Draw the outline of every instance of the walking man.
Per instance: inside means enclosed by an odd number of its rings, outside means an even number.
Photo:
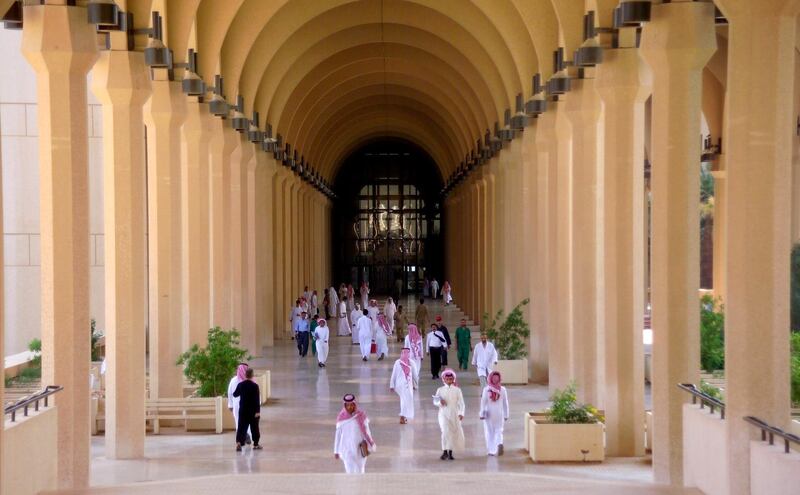
[[[372,321],[368,316],[368,312],[365,308],[362,312],[362,316],[358,321],[356,326],[358,334],[360,349],[363,361],[368,361],[371,349],[373,331],[372,333]]]
[[[443,384],[433,397],[433,403],[438,409],[438,421],[441,431],[441,443],[443,451],[440,460],[454,460],[453,449],[464,449],[464,435],[462,423],[465,412],[465,405],[461,389],[457,385],[455,372],[447,368],[442,374]]]
[[[444,367],[448,366],[448,350],[452,345],[451,337],[447,328],[442,322],[442,317],[438,314],[435,319],[437,328],[442,334],[445,338],[447,346],[447,348],[443,350],[442,355],[442,366]]]
[[[431,325],[431,330],[427,337],[426,343],[427,347],[427,353],[430,357],[431,363],[431,369],[432,379],[438,379],[441,366],[441,360],[442,352],[447,349],[447,344],[446,340],[435,324]]]
[[[476,345],[473,354],[472,364],[476,366],[481,388],[486,386],[488,373],[491,373],[493,366],[497,364],[498,358],[497,352],[493,343],[488,342],[486,333],[481,331],[481,342]]]
[[[466,325],[466,320],[461,318],[460,325],[456,330],[455,339],[456,337],[457,357],[459,364],[459,369],[464,370],[468,370],[469,361],[469,357],[471,349],[471,333],[469,329]]]
[[[343,408],[339,413],[337,417],[334,450],[334,458],[342,460],[347,474],[364,474],[366,461],[369,454],[375,451],[376,447],[369,428],[369,420],[365,412],[358,409],[355,396],[351,394],[346,394],[343,399]]]
[[[424,305],[425,299],[420,297],[419,304],[416,309],[415,314],[415,321],[418,328],[424,337],[429,324],[428,322],[429,320],[428,308]]]
[[[438,298],[439,284],[435,277],[434,277],[430,284],[431,286],[431,293],[432,299],[436,300]]]
[[[240,363],[237,368],[236,375],[229,381],[227,396],[227,405],[233,416],[234,420],[234,424],[238,425],[239,412],[240,406],[240,398],[232,396],[238,385],[238,384],[247,379],[246,374],[248,367],[247,363]],[[248,431],[245,442],[247,445],[251,444],[251,436]]]
[[[245,375],[246,379],[239,383],[233,394],[234,397],[239,398],[239,418],[238,416],[236,439],[237,443],[236,452],[241,451],[242,447],[245,443],[248,429],[252,432],[253,450],[260,450],[263,448],[259,445],[260,435],[259,427],[260,411],[260,393],[259,386],[252,380],[254,373],[252,368],[248,368]]]
[[[309,345],[309,337],[310,325],[305,312],[301,312],[301,318],[297,322],[294,329],[299,355],[304,358],[307,354]]]
[[[481,399],[481,404],[479,416],[483,422],[487,451],[489,456],[503,455],[503,439],[504,423],[509,419],[509,405],[506,387],[502,386],[501,379],[501,374],[497,371],[492,371],[489,375],[487,386],[483,388]]]
[[[314,332],[315,344],[319,368],[325,367],[328,355],[329,347],[328,341],[329,337],[329,327],[328,327],[325,319],[318,319],[318,325]]]
[[[396,360],[393,369],[390,381],[390,390],[394,391],[400,397],[400,424],[406,424],[408,420],[414,418],[414,404],[413,391],[417,388],[418,378],[418,368],[410,361],[411,351],[409,348],[403,348],[400,355],[400,359]]]

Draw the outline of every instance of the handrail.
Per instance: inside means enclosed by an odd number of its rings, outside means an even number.
[[[678,384],[677,386],[681,389],[688,392],[692,395],[692,403],[696,404],[698,399],[700,399],[700,408],[703,409],[704,405],[708,405],[712,414],[715,412],[715,408],[719,409],[721,414],[721,419],[725,419],[725,404],[717,399],[703,392],[693,384],[689,383],[687,384]]]
[[[43,400],[44,402],[44,407],[48,407],[48,398],[58,392],[63,390],[63,386],[55,385],[50,385],[45,387],[42,391],[24,398],[4,408],[4,415],[11,414],[11,422],[15,422],[17,410],[23,409],[23,415],[27,418],[29,406],[33,403],[34,411],[38,412],[39,408],[39,402]]]
[[[794,443],[800,445],[800,437],[769,425],[769,424],[762,420],[753,416],[745,416],[743,420],[759,428],[761,431],[762,442],[768,440],[770,445],[774,445],[774,436],[778,436],[784,439],[784,450],[786,454],[790,453],[790,443]]]

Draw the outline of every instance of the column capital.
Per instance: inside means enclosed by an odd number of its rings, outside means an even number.
[[[573,126],[580,126],[593,125],[598,123],[600,117],[601,109],[600,98],[596,88],[596,81],[593,79],[577,79],[572,82],[572,90],[564,102],[566,114]]]
[[[32,5],[24,7],[24,24],[21,47],[21,51],[36,72],[65,74],[72,73],[86,73],[96,61],[98,56],[96,28],[87,22],[86,8],[49,5]]]
[[[800,13],[800,3],[796,0],[762,0],[755,2],[748,0],[717,0],[716,3],[728,21],[734,24],[746,24],[758,18],[781,16],[793,17]]]
[[[607,103],[613,101],[628,101],[632,102],[639,101],[644,102],[651,92],[652,75],[649,69],[640,57],[639,50],[635,48],[619,48],[604,51],[604,62],[598,66],[595,86],[602,101]]]
[[[653,72],[659,74],[672,70],[701,70],[717,49],[714,21],[714,5],[709,2],[675,2],[671,3],[652,5],[652,19],[643,30],[640,50],[643,58],[647,61]]]
[[[103,105],[133,107],[140,108],[150,96],[151,90],[151,84],[143,53],[130,51],[109,51],[102,51],[92,70],[92,91]]]
[[[168,126],[180,126],[186,118],[187,112],[187,108],[186,99],[181,90],[181,83],[178,81],[155,80],[151,82],[151,90],[150,97],[145,105],[145,120],[148,125],[153,125],[162,124]]]

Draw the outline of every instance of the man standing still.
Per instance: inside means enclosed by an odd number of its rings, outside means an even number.
[[[252,380],[254,373],[252,368],[247,368],[245,376],[247,378],[238,384],[233,396],[239,398],[239,414],[237,428],[237,444],[236,451],[242,451],[242,446],[246,441],[248,427],[251,431],[254,450],[261,450],[263,446],[259,445],[260,435],[259,427],[260,411],[260,393],[259,386]]]
[[[469,361],[469,357],[471,349],[471,333],[466,324],[466,319],[460,319],[460,325],[456,330],[455,339],[456,337],[457,357],[459,365],[459,369],[466,370],[468,369]]]
[[[301,317],[297,322],[294,329],[299,355],[304,358],[307,354],[309,345],[309,337],[310,325],[305,312],[301,312]]]

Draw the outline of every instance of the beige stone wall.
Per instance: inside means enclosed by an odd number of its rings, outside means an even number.
[[[20,52],[21,31],[0,30],[0,136],[2,140],[3,198],[5,261],[5,355],[26,351],[29,340],[40,337],[40,257],[38,135],[35,74]],[[104,329],[103,231],[102,152],[102,117],[99,103],[89,92],[90,222],[90,278],[91,296],[90,315],[97,320],[97,329]]]

